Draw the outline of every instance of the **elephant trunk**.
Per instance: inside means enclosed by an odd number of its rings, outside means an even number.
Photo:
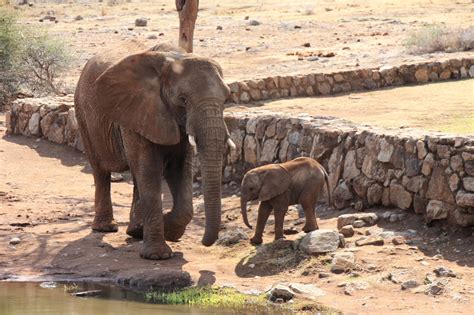
[[[243,196],[241,196],[241,212],[245,225],[251,229],[253,229],[253,228],[249,223],[247,213],[247,205],[248,199]]]
[[[195,126],[197,145],[197,149],[199,153],[201,165],[201,171],[203,182],[203,186],[205,213],[206,224],[202,244],[206,246],[210,246],[217,240],[221,222],[221,192],[222,170],[222,163],[225,146],[225,139],[226,135],[222,111],[215,107],[209,106],[211,108],[201,108],[200,113],[197,117]]]

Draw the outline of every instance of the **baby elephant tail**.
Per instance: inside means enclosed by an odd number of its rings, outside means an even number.
[[[324,168],[324,167],[321,166],[321,168],[323,172],[326,185],[327,189],[328,197],[328,204],[330,207],[334,207],[333,205],[331,193],[329,185],[329,178],[328,174]]]

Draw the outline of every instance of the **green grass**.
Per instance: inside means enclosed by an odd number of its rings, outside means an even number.
[[[266,294],[254,295],[247,295],[230,288],[204,286],[202,287],[193,287],[171,292],[149,292],[145,294],[145,301],[154,303],[176,305],[190,305],[200,307],[212,307],[237,311],[242,311],[251,312],[255,314],[292,314],[299,313],[303,314],[309,312],[313,313],[316,311],[322,314],[340,314],[340,312],[316,303],[310,302],[304,300],[296,301],[292,304],[274,304],[268,301]]]

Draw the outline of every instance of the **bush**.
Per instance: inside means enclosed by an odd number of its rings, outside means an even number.
[[[34,30],[25,26],[18,24],[15,16],[10,12],[4,9],[0,9],[0,106],[5,103],[16,93],[22,88],[33,94],[39,95],[50,94],[50,93],[61,94],[62,83],[59,77],[68,67],[70,59],[63,43],[53,39],[44,32]]]
[[[439,52],[450,52],[471,50],[474,49],[474,27],[470,27],[467,29],[450,29],[444,26],[437,24],[431,24],[411,33],[407,39],[405,44],[409,52],[416,54]]]

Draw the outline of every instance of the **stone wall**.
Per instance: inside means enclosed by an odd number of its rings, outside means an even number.
[[[430,62],[392,67],[356,70],[326,74],[321,73],[289,76],[277,76],[254,80],[246,80],[229,84],[231,91],[231,101],[235,103],[248,103],[256,101],[301,96],[329,95],[347,92],[379,89],[384,87],[397,86],[409,84],[433,82],[451,79],[474,77],[474,58],[467,58],[463,59],[453,59],[442,62]]]
[[[358,125],[331,117],[315,117],[302,115],[291,117],[276,113],[270,114],[227,113],[226,119],[232,137],[237,146],[237,150],[228,152],[225,158],[224,181],[240,180],[245,171],[258,165],[289,160],[299,156],[309,156],[321,162],[328,171],[335,206],[340,209],[351,206],[359,210],[375,205],[393,206],[425,215],[428,221],[446,219],[452,223],[463,226],[474,225],[474,137],[458,137],[407,129],[380,129]],[[74,113],[71,96],[60,98],[24,99],[16,100],[7,116],[7,133],[12,134],[22,134],[28,136],[41,136],[55,143],[66,144],[82,151],[83,147]]]

